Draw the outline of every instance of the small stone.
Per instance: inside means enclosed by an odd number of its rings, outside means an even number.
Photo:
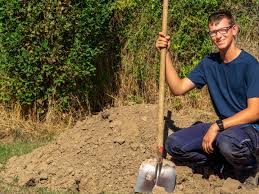
[[[104,119],[108,119],[110,115],[110,113],[106,111],[101,113],[101,118]]]
[[[186,194],[182,191],[176,191],[172,194]]]
[[[147,121],[147,118],[148,117],[144,116],[141,118],[143,121]]]
[[[3,139],[9,135],[4,131],[0,131],[0,139]]]
[[[133,151],[136,151],[139,147],[140,146],[136,143],[131,143],[130,146]]]
[[[238,180],[230,179],[232,178],[227,178],[224,182],[222,188],[220,190],[220,194],[231,194],[235,193],[235,191],[241,188],[241,184]]]
[[[186,176],[180,176],[178,177],[177,178],[177,184],[181,184],[187,181],[188,180]]]
[[[110,167],[107,163],[103,163],[102,166],[103,168],[107,170],[108,169],[110,169]]]
[[[41,173],[40,180],[48,180],[48,174],[47,173],[43,173],[42,175]]]
[[[25,186],[30,187],[35,187],[36,186],[36,182],[35,178],[33,178],[29,179],[26,183]]]
[[[121,145],[125,143],[125,140],[124,139],[119,137],[120,138],[115,139],[114,142],[115,143],[119,143],[117,144]]]
[[[140,151],[143,153],[147,152],[146,151],[146,149],[144,145],[142,144],[140,144]]]
[[[209,180],[210,182],[218,180],[216,179],[218,178],[214,175],[211,175],[209,178]]]
[[[111,122],[110,121],[109,127],[112,128],[118,127],[123,124],[122,123],[120,120],[116,120]]]
[[[218,177],[214,175],[210,175],[209,179],[210,185],[214,186],[215,187],[222,187],[223,183],[223,180],[219,179]]]
[[[183,191],[184,187],[181,183],[180,185],[177,186],[178,190]]]
[[[169,193],[165,191],[164,187],[161,187],[155,186],[152,191],[152,194],[167,194]]]
[[[46,162],[49,166],[52,162],[53,164],[53,159],[48,159]]]

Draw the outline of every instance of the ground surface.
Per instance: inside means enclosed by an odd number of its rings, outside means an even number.
[[[88,118],[84,121],[78,122],[76,126],[62,134],[52,143],[37,149],[31,153],[23,156],[10,158],[5,168],[1,173],[2,179],[7,182],[17,182],[18,185],[32,187],[46,187],[53,189],[68,190],[83,193],[97,194],[98,193],[122,193],[134,193],[134,187],[140,164],[145,160],[155,156],[154,151],[156,143],[156,132],[157,113],[156,106],[152,105],[136,105],[125,107],[113,108]],[[233,193],[259,193],[259,188],[250,188],[242,186],[239,182],[230,178],[221,180],[218,176],[208,172],[206,177],[203,173],[194,173],[191,168],[177,163],[177,184],[175,194],[213,194],[220,193],[224,194]],[[193,111],[172,112],[171,120],[167,123],[170,129],[174,125],[177,127],[185,127],[198,120],[209,121],[215,119],[214,114],[198,110],[191,110]],[[155,190],[156,193],[163,193],[159,190]]]

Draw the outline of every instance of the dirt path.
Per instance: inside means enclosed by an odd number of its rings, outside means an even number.
[[[102,193],[134,193],[134,186],[140,164],[146,159],[154,157],[156,121],[157,119],[156,106],[152,105],[136,105],[125,107],[113,108],[80,122],[72,129],[59,136],[56,141],[46,146],[36,149],[32,153],[19,157],[14,157],[9,160],[4,171],[2,171],[1,176],[5,181],[9,182],[16,181],[19,185],[31,187],[47,187],[53,189],[76,191],[93,194]],[[188,167],[179,165],[177,168],[177,185],[175,193],[180,194],[223,193],[221,194],[234,193],[259,193],[259,189],[250,189],[242,187],[238,181],[231,179],[224,180],[215,175],[211,175],[204,179],[202,174],[195,173]],[[175,126],[180,127],[186,126],[198,120],[209,121],[215,118],[214,114],[205,112],[198,110],[192,110],[192,112],[172,112],[172,118]]]

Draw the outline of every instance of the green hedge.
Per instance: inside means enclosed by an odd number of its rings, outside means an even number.
[[[1,43],[0,47],[1,51],[0,60],[0,85],[1,89],[0,94],[0,101],[9,102],[18,102],[24,107],[31,107],[36,105],[39,112],[44,112],[47,108],[49,102],[54,102],[57,107],[63,110],[68,110],[74,102],[80,102],[81,105],[85,105],[94,92],[96,72],[96,58],[104,52],[110,42],[105,40],[110,36],[110,32],[109,23],[112,17],[111,0],[78,0],[74,1],[44,0],[9,0],[11,1],[0,0],[0,22],[1,30],[0,37]]]
[[[162,1],[156,0],[64,0],[0,0],[0,102],[8,104],[13,103],[20,103],[25,110],[36,109],[37,113],[44,114],[52,102],[60,110],[69,110],[81,107],[99,111],[107,102],[111,104],[111,96],[116,96],[120,87],[129,87],[119,94],[126,96],[136,96],[148,99],[145,95],[150,88],[149,84],[153,79],[158,80],[159,62],[159,57],[155,47],[155,43],[158,33],[161,29],[161,23]],[[212,50],[212,45],[207,33],[207,18],[210,13],[220,8],[231,9],[238,17],[238,21],[242,27],[241,36],[245,36],[248,32],[255,39],[258,32],[258,14],[259,0],[248,1],[244,0],[181,0],[179,1],[169,1],[169,27],[168,32],[172,37],[171,49],[182,77],[186,76],[201,59]],[[118,77],[122,81],[123,85],[119,86]]]

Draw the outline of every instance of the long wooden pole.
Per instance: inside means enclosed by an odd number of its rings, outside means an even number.
[[[164,134],[163,130],[164,128],[164,107],[165,87],[165,72],[166,54],[167,50],[168,49],[164,48],[161,50],[160,63],[160,71],[159,90],[159,94],[158,121],[158,149],[159,147],[158,158],[161,159],[162,159],[162,154],[164,150],[163,146]],[[168,0],[163,0],[163,7],[162,26],[162,31],[166,36],[167,31],[167,27],[168,9]]]

